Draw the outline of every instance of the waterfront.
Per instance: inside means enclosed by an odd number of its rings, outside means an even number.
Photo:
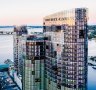
[[[9,59],[13,60],[13,36],[11,34],[10,36],[4,35],[0,35],[0,64],[4,62],[4,60]]]
[[[88,56],[96,56],[96,40],[91,40],[89,41],[88,42]]]
[[[11,34],[10,36],[4,35],[0,35],[0,47],[1,45],[0,50],[0,64],[3,63],[4,60],[9,59],[13,60],[13,37]],[[88,66],[88,90],[96,90],[96,78],[95,80],[96,74],[96,70],[95,70],[90,66]],[[88,47],[89,51],[88,49],[88,55],[91,56],[96,56],[96,52],[95,54],[96,50],[96,44],[95,40],[92,40],[88,42]]]
[[[96,70],[94,69],[90,66],[88,66],[88,90],[96,90]]]

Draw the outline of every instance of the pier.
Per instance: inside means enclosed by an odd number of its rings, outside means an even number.
[[[0,31],[0,35],[13,35],[13,32],[11,31]]]

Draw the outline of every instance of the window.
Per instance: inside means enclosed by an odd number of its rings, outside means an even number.
[[[84,30],[79,30],[79,38],[84,38]]]
[[[54,52],[54,57],[58,56],[57,55],[57,52],[55,50]]]
[[[57,31],[58,30],[61,30],[61,26],[56,26]]]
[[[35,75],[35,71],[32,71],[32,75]]]
[[[36,82],[40,82],[40,78],[36,78],[35,81]]]
[[[46,45],[46,49],[49,49],[49,47],[50,46]]]
[[[59,44],[56,45],[59,46]]]
[[[49,80],[49,85],[51,82],[49,78]]]

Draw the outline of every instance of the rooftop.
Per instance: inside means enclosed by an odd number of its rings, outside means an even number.
[[[42,35],[29,35],[27,38],[27,40],[33,40],[34,41],[43,40],[47,39]]]

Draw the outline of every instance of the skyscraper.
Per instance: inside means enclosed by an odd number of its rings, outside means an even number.
[[[23,68],[23,63],[22,59],[23,61],[22,56],[22,42],[23,38],[22,35],[27,35],[28,32],[27,31],[26,26],[16,26],[14,27],[13,40],[13,44],[14,58],[14,62],[15,72],[16,70],[18,77],[20,75],[21,77],[23,70],[22,71]]]
[[[44,80],[44,68],[45,52],[45,41],[46,37],[45,39],[42,35],[28,35],[26,39],[25,44],[23,44],[23,58],[24,62],[23,67],[23,90],[45,90],[44,87],[44,83],[45,85]]]
[[[43,26],[44,35],[49,38],[48,39],[46,42],[46,52],[45,57],[46,55],[45,64],[45,90],[86,90],[87,88],[87,54],[88,50],[87,46],[87,30],[88,32],[87,25],[87,9],[85,8],[77,8],[75,9],[71,9],[73,10],[59,12],[45,17],[43,22],[44,28]]]
[[[86,90],[87,88],[87,54],[88,50],[87,45],[88,47],[87,40],[87,9],[85,8],[77,8],[68,11],[64,11],[53,14],[45,17],[43,23],[43,35],[39,34],[27,35],[27,31],[26,27],[15,27],[14,30],[14,63],[17,73],[23,76],[22,83],[23,81],[23,90]]]

